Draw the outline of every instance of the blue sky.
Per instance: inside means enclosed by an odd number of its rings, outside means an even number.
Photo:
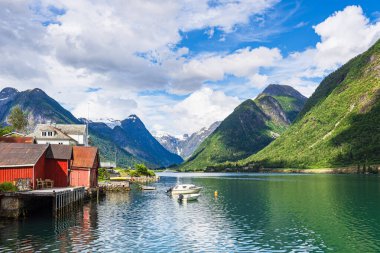
[[[205,51],[226,51],[231,52],[243,47],[254,47],[263,46],[280,48],[284,55],[294,51],[301,51],[316,44],[320,39],[318,35],[314,32],[313,26],[320,23],[336,11],[343,10],[346,6],[355,5],[360,5],[369,19],[373,22],[380,18],[380,2],[373,0],[352,1],[340,0],[296,1],[291,0],[287,1],[282,1],[277,4],[263,16],[263,20],[258,21],[253,17],[248,25],[244,25],[236,28],[236,32],[225,34],[216,28],[214,36],[211,39],[208,34],[210,28],[196,30],[184,33],[183,38],[178,46],[187,46],[194,54]],[[256,35],[256,40],[250,41],[244,41],[244,36],[249,37],[245,32],[250,32]],[[226,37],[226,41],[219,41],[222,36]]]
[[[380,3],[375,0],[364,1],[332,0],[309,1],[279,0],[243,0],[153,1],[131,0],[127,1],[85,0],[27,0],[17,1],[5,0],[0,2],[0,52],[3,56],[0,65],[0,89],[9,86],[22,90],[38,87],[42,89],[72,112],[76,117],[87,117],[87,105],[90,104],[90,120],[124,119],[131,114],[138,114],[150,131],[158,133],[165,132],[176,135],[193,132],[229,115],[237,105],[246,99],[251,99],[258,95],[268,84],[275,83],[290,85],[305,95],[310,96],[323,78],[353,57],[365,51],[380,38]]]

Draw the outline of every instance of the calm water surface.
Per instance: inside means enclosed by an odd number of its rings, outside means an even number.
[[[116,193],[110,194],[98,203],[90,202],[71,216],[57,220],[50,218],[29,218],[18,222],[0,221],[0,252],[28,251],[58,252],[171,252],[175,251],[196,252],[327,252],[380,252],[380,176],[338,175],[219,174],[161,174],[161,181],[155,184],[159,190],[152,192],[133,191],[126,194]],[[202,194],[198,201],[181,204],[166,195],[165,190],[177,183],[192,183],[204,187]],[[219,198],[213,197],[216,189],[219,193]]]

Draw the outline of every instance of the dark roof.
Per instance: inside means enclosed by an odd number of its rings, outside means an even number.
[[[0,167],[6,167],[29,166],[34,166],[45,152],[49,145],[47,144],[35,144],[13,143],[0,143]]]
[[[72,146],[67,145],[51,144],[48,149],[47,151],[46,158],[51,159],[58,159],[71,160],[72,158]]]
[[[72,166],[74,167],[83,168],[92,168],[98,158],[98,150],[96,147],[92,147],[74,146],[73,149],[73,162]]]
[[[27,143],[31,144],[35,143],[35,138],[33,137],[18,137],[10,136],[8,137],[0,137],[0,143]]]

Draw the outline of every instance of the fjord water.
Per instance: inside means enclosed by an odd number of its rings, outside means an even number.
[[[329,252],[380,252],[380,176],[344,175],[290,175],[268,174],[162,174],[160,181],[156,183],[157,191],[148,192],[132,191],[126,194],[112,193],[98,203],[90,202],[74,214],[58,220],[40,217],[29,218],[17,222],[11,221],[0,221],[0,252],[28,251],[93,252],[169,252],[176,251],[195,252],[199,251],[218,252]],[[191,183],[204,187],[202,194],[198,201],[181,204],[165,194],[165,190],[177,183]],[[216,189],[219,193],[217,198],[213,197]]]

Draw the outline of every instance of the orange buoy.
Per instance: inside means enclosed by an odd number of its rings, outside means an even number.
[[[218,197],[218,191],[215,191],[214,193],[214,197]]]

